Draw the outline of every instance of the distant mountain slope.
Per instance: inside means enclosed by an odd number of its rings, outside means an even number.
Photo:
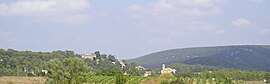
[[[240,45],[236,46],[226,46],[206,47],[201,47],[189,48],[177,49],[167,50],[159,52],[154,53],[144,56],[138,58],[132,59],[127,60],[127,62],[132,63],[134,63],[148,67],[160,67],[162,63],[169,64],[179,63],[192,64],[199,64],[212,66],[216,66],[228,68],[242,69],[247,70],[249,70],[270,71],[270,46],[266,45]]]

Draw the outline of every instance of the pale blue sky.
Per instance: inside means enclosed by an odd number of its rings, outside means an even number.
[[[133,58],[145,55],[154,52],[168,49],[192,47],[228,45],[244,45],[248,44],[253,45],[270,45],[270,0],[0,0],[0,48],[6,49],[10,48],[18,50],[46,51],[59,50],[72,50],[78,53],[91,53],[97,50],[101,51],[102,53],[113,54],[122,59]]]

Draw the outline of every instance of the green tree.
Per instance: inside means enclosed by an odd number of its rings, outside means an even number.
[[[86,82],[86,78],[92,74],[89,67],[85,64],[83,60],[79,58],[65,58],[64,60],[56,59],[51,60],[47,62],[48,69],[49,73],[48,74],[48,78],[47,83],[60,84],[81,84],[85,82]]]
[[[93,53],[96,54],[96,58],[99,59],[101,59],[101,56],[99,51],[97,51]]]

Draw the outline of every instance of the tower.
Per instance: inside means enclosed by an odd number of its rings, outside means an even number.
[[[166,69],[165,68],[165,64],[162,64],[162,70]]]

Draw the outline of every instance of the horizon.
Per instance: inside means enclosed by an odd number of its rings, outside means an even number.
[[[216,45],[202,46],[185,47],[181,48],[176,48],[166,49],[160,50],[149,52],[143,55],[133,58],[125,58],[127,59],[118,58],[117,55],[116,55],[112,53],[108,53],[100,51],[98,51],[102,53],[100,54],[104,54],[108,55],[110,54],[114,55],[117,59],[123,60],[126,60],[133,59],[145,56],[151,54],[164,51],[168,50],[181,49],[196,48],[212,47],[220,47],[235,46],[270,46],[269,44],[253,44],[255,45],[251,44],[233,44],[229,45]],[[59,51],[57,50],[43,51],[38,51],[26,50],[22,50],[14,49],[12,50],[20,51],[24,51],[39,52],[48,52]],[[76,54],[80,54],[78,55],[85,54],[92,54],[96,51],[89,52],[87,53],[78,53],[75,51],[73,52]],[[6,50],[11,49],[9,48],[7,49],[3,49]],[[59,50],[62,51],[67,51],[65,50]],[[67,50],[70,51],[74,51],[72,50]]]
[[[214,46],[245,45],[270,45],[270,24],[270,11],[268,11],[270,7],[270,1],[266,0],[181,0],[139,0],[117,1],[83,0],[1,0],[0,5],[0,48],[4,49],[25,50],[47,52],[57,50],[71,50],[77,53],[92,53],[96,51],[103,53],[116,55],[117,58],[122,59],[128,59],[135,58],[146,55],[153,52],[172,49]]]

